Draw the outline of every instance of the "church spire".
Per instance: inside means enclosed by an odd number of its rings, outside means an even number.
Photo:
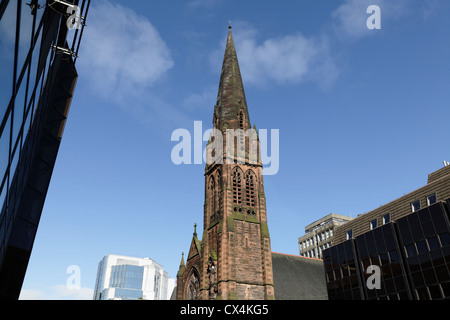
[[[178,276],[182,276],[185,270],[186,266],[185,267],[184,257],[184,253],[183,251],[182,256],[179,268],[177,275]]]
[[[177,299],[238,299],[274,299],[274,287],[271,250],[264,192],[263,167],[259,159],[260,141],[255,138],[256,131],[248,132],[251,128],[245,94],[232,34],[229,28],[217,99],[213,117],[214,128],[222,132],[222,140],[219,134],[213,133],[208,142],[206,153],[212,161],[206,163],[204,176],[205,180],[205,198],[203,208],[203,230],[201,242],[197,237],[196,225],[194,225],[194,234],[187,257],[186,266],[182,263],[177,278]]]
[[[182,252],[182,256],[180,264],[180,267],[185,267],[184,256],[184,252]]]
[[[215,113],[216,121],[214,124],[218,129],[238,129],[240,128],[246,130],[251,128],[244,89],[234,43],[231,30],[231,25],[229,25],[229,29],[221,73],[218,93]]]

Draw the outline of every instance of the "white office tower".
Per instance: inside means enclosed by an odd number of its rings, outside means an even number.
[[[138,258],[115,255],[107,255],[99,262],[96,283],[94,293],[94,300],[135,300],[139,299],[148,300],[169,300],[174,289],[176,280],[168,277],[168,273],[164,271],[162,266],[149,258]]]

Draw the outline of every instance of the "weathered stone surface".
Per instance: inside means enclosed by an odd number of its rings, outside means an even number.
[[[187,299],[193,296],[192,292],[194,277],[198,272],[199,282],[199,299],[274,299],[274,294],[271,247],[267,221],[262,170],[262,163],[251,163],[245,160],[240,163],[215,163],[205,166],[204,232],[200,242],[195,231],[185,266],[183,260],[177,278],[177,299]],[[241,129],[245,131],[252,128],[250,123],[245,95],[230,27],[222,69],[217,100],[213,116],[213,127],[224,132],[228,129]],[[224,155],[236,160],[237,153],[228,150]],[[248,148],[247,144],[243,157],[248,159]],[[257,149],[259,155],[259,141],[255,141]],[[226,145],[226,135],[224,135],[224,145]],[[248,137],[243,139],[248,143]]]

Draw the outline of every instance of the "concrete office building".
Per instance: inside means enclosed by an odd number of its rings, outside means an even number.
[[[371,300],[375,299],[406,300],[450,299],[450,166],[446,163],[445,167],[429,175],[427,185],[374,210],[360,216],[344,225],[336,228],[333,246],[322,252],[328,293],[330,300]],[[368,282],[373,273],[373,265],[381,271],[377,275],[380,284],[378,288],[370,288]]]
[[[322,251],[331,246],[332,244],[335,228],[352,220],[353,218],[332,213],[310,224],[305,227],[305,235],[298,238],[300,256],[322,259]]]
[[[175,279],[169,278],[167,273],[161,265],[149,258],[138,258],[116,255],[107,255],[99,263],[97,277],[94,294],[94,300],[135,300],[139,299],[146,300],[169,300],[175,285]]]

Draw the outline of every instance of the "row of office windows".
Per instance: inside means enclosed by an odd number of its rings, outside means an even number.
[[[317,250],[314,248],[306,252],[302,253],[300,253],[301,256],[313,258],[321,258],[322,254],[322,251],[330,247],[331,247],[331,242],[327,242],[329,243],[326,243],[317,247]]]
[[[425,239],[415,242],[409,244],[405,246],[405,253],[407,258],[414,257],[425,252],[434,250],[438,248],[443,247],[450,245],[450,234],[446,232],[435,236],[431,236]]]
[[[429,206],[432,204],[436,203],[437,199],[437,197],[435,193],[431,194],[432,195],[427,196],[427,206]],[[411,204],[411,208],[412,212],[415,212],[421,209],[420,200],[417,200],[412,203]]]
[[[410,204],[411,206],[411,212],[415,212],[421,209],[420,200],[416,200]],[[429,206],[437,202],[437,198],[436,193],[427,196],[427,205]],[[387,213],[381,217],[381,225],[383,225],[390,222],[391,218],[390,213]],[[377,218],[372,220],[369,223],[369,229],[372,230],[378,227],[378,220]],[[351,239],[353,236],[353,230],[348,230],[346,234],[346,240]]]
[[[330,238],[332,238],[333,234],[333,230],[331,229],[315,235],[308,239],[300,243],[299,242],[300,250],[303,250],[309,247],[322,241],[324,241]]]

